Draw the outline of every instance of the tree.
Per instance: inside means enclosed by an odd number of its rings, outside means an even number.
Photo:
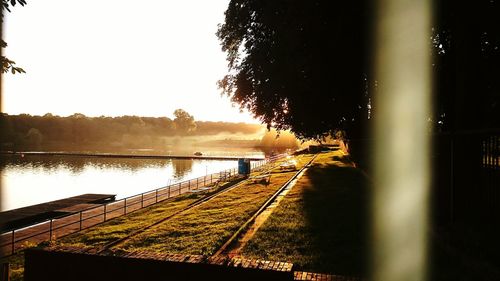
[[[340,1],[316,0],[306,1],[284,0],[269,1],[261,0],[232,0],[225,13],[225,23],[219,26],[217,34],[221,42],[222,48],[227,54],[229,73],[218,83],[223,92],[231,97],[232,101],[247,109],[268,126],[283,130],[289,129],[299,137],[308,137],[319,138],[340,128],[354,132],[354,128],[362,128],[361,124],[367,120],[369,100],[366,89],[367,77],[369,70],[366,50],[368,38],[367,34],[369,18],[368,1]]]
[[[434,27],[432,40],[434,61],[433,68],[436,80],[436,115],[443,131],[471,130],[476,129],[492,128],[500,126],[500,84],[498,78],[500,74],[500,26],[497,21],[500,13],[500,5],[499,1],[480,0],[466,3],[462,1],[440,0],[436,2],[437,12],[437,19]]]
[[[38,129],[34,128],[30,128],[26,135],[26,140],[28,144],[32,147],[37,148],[35,149],[40,149],[43,140],[43,136],[42,134]]]
[[[12,74],[19,73],[25,73],[24,69],[20,67],[15,66],[15,62],[2,55],[1,57],[2,69],[2,73],[6,73],[10,71]],[[1,19],[3,24],[3,15],[5,11],[11,12],[10,7],[11,6],[15,6],[17,2],[19,4],[22,6],[26,5],[26,1],[24,0],[2,0],[2,15]],[[0,42],[0,45],[2,49],[7,47],[7,43],[2,38]]]
[[[299,143],[293,134],[287,131],[283,131],[278,134],[277,130],[272,129],[264,134],[260,142],[260,147],[285,148],[296,149],[299,147]]]
[[[194,131],[196,128],[196,124],[193,116],[192,116],[187,112],[181,109],[177,109],[173,112],[175,117],[173,121],[175,125],[178,134],[186,134],[186,133]]]

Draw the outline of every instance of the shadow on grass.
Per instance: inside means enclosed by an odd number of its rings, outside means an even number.
[[[348,166],[352,165],[353,162],[351,158],[347,155],[340,156],[336,155],[332,157],[333,162],[334,161],[338,161],[345,165],[349,165]]]
[[[498,251],[500,248],[500,242],[498,238],[500,233],[497,229],[484,229],[480,227],[475,227],[457,222],[457,223],[448,225],[435,230],[431,236],[431,249],[430,280],[441,280],[445,281],[450,280],[500,280],[500,255]]]
[[[326,272],[343,275],[360,276],[367,276],[368,269],[369,209],[369,184],[367,180],[357,169],[350,167],[342,167],[332,164],[326,164],[320,168],[312,167],[306,172],[311,181],[312,188],[305,190],[303,195],[304,205],[304,216],[312,235],[311,248],[316,254],[309,265],[304,265],[305,268],[310,268],[318,272]],[[347,164],[349,159],[342,157],[333,160]]]

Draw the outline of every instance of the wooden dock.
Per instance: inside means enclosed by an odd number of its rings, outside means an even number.
[[[2,232],[31,225],[50,219],[74,213],[97,206],[98,205],[109,202],[114,201],[116,195],[102,194],[85,194],[81,195],[58,200],[6,211],[0,213],[0,231]]]

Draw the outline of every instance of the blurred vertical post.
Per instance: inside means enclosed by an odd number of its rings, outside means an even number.
[[[430,102],[431,83],[430,60],[431,5],[429,0],[378,0],[375,18],[375,75],[378,86],[375,98],[374,162],[373,229],[372,279],[388,281],[395,280],[427,280],[428,187],[430,182],[429,163],[430,143],[428,133],[428,119],[431,113]]]
[[[0,76],[0,113],[3,113],[3,72]],[[3,187],[1,171],[0,172],[0,210],[3,210],[2,205],[2,201]],[[3,38],[3,21],[4,20],[0,21],[0,38],[4,39]],[[0,9],[0,15],[2,19],[3,19],[4,8]],[[0,53],[2,57],[4,54],[4,48],[0,48]],[[0,128],[0,134],[4,134],[3,133]]]

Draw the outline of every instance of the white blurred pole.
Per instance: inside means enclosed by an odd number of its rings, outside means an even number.
[[[375,75],[378,83],[374,109],[375,127],[374,136],[375,140],[374,159],[373,235],[372,279],[384,281],[401,280],[427,280],[427,245],[429,162],[430,144],[427,128],[427,120],[430,116],[430,94],[431,90],[430,53],[431,9],[430,0],[378,0],[375,20]]]

